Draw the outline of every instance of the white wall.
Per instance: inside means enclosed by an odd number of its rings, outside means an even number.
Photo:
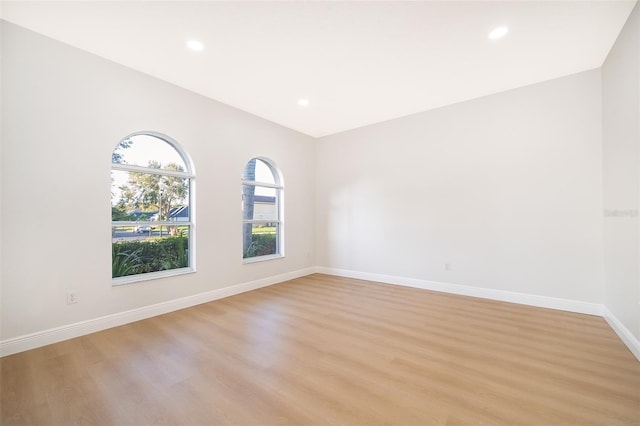
[[[640,208],[640,5],[636,6],[602,67],[603,104],[604,201],[605,217],[604,222],[606,306],[613,315],[640,341],[640,220],[637,213]]]
[[[313,266],[314,248],[313,222],[314,148],[311,138],[2,21],[2,297],[1,336],[3,340],[276,275],[288,273]],[[191,155],[195,164],[197,192],[197,273],[116,287],[111,286],[110,258],[110,172],[111,152],[120,139],[133,131],[154,130],[173,137]],[[246,265],[242,264],[240,180],[244,164],[253,156],[264,156],[273,160],[283,172],[285,182],[286,258]],[[77,290],[79,301],[76,305],[66,305],[66,289]]]
[[[323,138],[317,145],[317,233],[318,264],[322,267],[417,279],[599,304],[603,302],[601,103],[600,70],[582,73]],[[451,271],[445,271],[444,263],[451,263]]]

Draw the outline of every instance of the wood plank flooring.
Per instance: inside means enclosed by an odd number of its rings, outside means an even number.
[[[442,425],[640,425],[640,365],[602,318],[316,274],[243,294],[11,356],[1,359],[1,425]]]

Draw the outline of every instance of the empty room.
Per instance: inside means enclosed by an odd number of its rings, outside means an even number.
[[[584,1],[479,1],[4,1],[0,4],[1,32],[0,425],[22,425],[640,425],[640,6],[636,0]]]

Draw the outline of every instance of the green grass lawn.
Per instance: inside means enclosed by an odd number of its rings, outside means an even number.
[[[259,227],[257,228],[253,228],[252,230],[252,234],[275,234],[276,232],[276,227]]]

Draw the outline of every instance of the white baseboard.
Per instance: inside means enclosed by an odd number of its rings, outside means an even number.
[[[323,267],[316,267],[316,272],[344,277],[360,279],[398,285],[468,296],[508,302],[586,314],[603,316],[603,305],[585,302],[508,291],[483,288],[404,277],[386,275]]]
[[[314,272],[343,277],[352,278],[430,290],[475,297],[521,304],[591,315],[596,315],[604,318],[629,349],[640,362],[640,342],[633,335],[604,305],[600,304],[513,292],[483,288],[403,277],[324,267],[316,267]]]
[[[602,316],[626,345],[635,357],[640,361],[640,342],[604,305],[507,291],[482,288],[403,277],[324,267],[312,267],[232,286],[106,316],[0,341],[0,357],[17,353],[66,340],[99,331],[216,300],[311,274],[315,272],[331,275],[417,288],[541,307],[586,314]]]
[[[311,274],[316,270],[312,267],[223,288],[135,309],[42,331],[5,340],[0,342],[0,356],[5,356],[55,343],[99,331],[167,313],[223,298],[271,285]]]
[[[603,317],[623,342],[629,349],[636,358],[640,361],[640,341],[615,317],[605,306]]]

